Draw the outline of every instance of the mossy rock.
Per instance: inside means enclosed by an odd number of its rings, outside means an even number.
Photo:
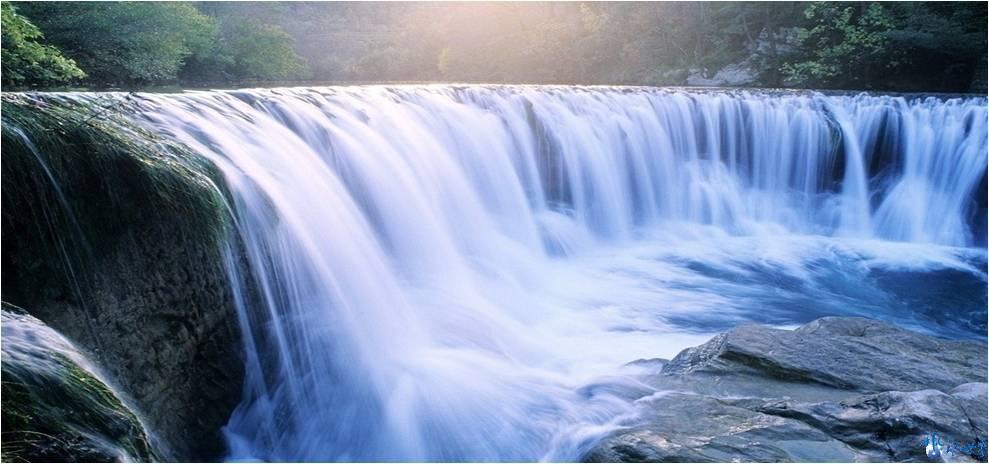
[[[70,250],[50,250],[55,261],[67,260],[69,265],[81,265],[117,246],[115,238],[162,215],[181,221],[176,227],[206,242],[217,243],[223,239],[230,224],[221,177],[213,164],[185,148],[131,122],[137,110],[131,100],[113,96],[102,108],[87,100],[77,100],[50,95],[8,94],[2,100],[3,123],[0,132],[4,149],[3,163],[4,226],[31,225],[42,235],[63,235],[79,242],[65,244]]]
[[[222,175],[210,161],[178,142],[141,124],[142,115],[153,103],[140,96],[117,93],[81,94],[38,93],[3,93],[2,108],[0,175],[2,195],[2,290],[3,300],[28,309],[29,313],[74,342],[100,367],[99,371],[130,403],[153,434],[152,442],[161,460],[210,461],[221,459],[226,451],[221,430],[239,401],[243,382],[243,363],[236,307],[227,272],[228,239],[233,225]],[[230,252],[239,260],[239,247]]]
[[[4,462],[109,462],[154,461],[156,457],[142,424],[106,384],[84,366],[85,360],[67,340],[38,320],[5,303],[2,312],[2,457]]]

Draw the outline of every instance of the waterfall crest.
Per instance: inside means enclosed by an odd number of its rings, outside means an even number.
[[[628,399],[606,387],[623,362],[664,353],[674,335],[657,336],[673,319],[656,317],[655,308],[681,305],[682,313],[714,311],[733,302],[714,293],[699,295],[670,284],[698,267],[660,267],[645,258],[622,255],[617,264],[607,250],[658,240],[672,248],[702,241],[805,236],[813,244],[840,238],[927,247],[937,252],[984,243],[985,207],[973,200],[984,193],[987,161],[987,110],[985,98],[921,98],[894,96],[829,96],[811,93],[705,92],[635,88],[416,86],[253,90],[141,96],[140,118],[151,128],[201,153],[220,168],[230,190],[243,257],[229,247],[231,281],[236,285],[248,365],[244,399],[226,429],[234,459],[297,460],[575,460],[597,437],[629,421]],[[732,259],[749,252],[739,248],[718,258]],[[760,247],[750,261],[771,260]],[[249,273],[235,264],[244,258]]]

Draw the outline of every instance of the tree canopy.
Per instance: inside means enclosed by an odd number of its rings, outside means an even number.
[[[970,2],[521,2],[420,2],[398,3],[356,2],[17,2],[17,13],[37,26],[27,39],[7,39],[8,9],[4,7],[4,83],[22,86],[47,86],[82,77],[64,70],[73,61],[87,76],[82,83],[99,87],[176,83],[184,85],[278,81],[442,81],[520,83],[680,85],[715,76],[723,69],[744,69],[748,86],[942,91],[967,91],[986,78],[986,3]],[[16,45],[30,59],[6,61]]]
[[[2,79],[3,85],[23,86],[28,85],[54,85],[85,77],[85,73],[78,68],[74,60],[65,57],[57,48],[40,42],[44,37],[38,28],[24,17],[18,14],[10,3],[1,3],[0,8],[2,15],[2,39]]]
[[[211,20],[187,3],[153,2],[26,2],[17,4],[26,16],[32,19],[45,34],[49,41],[75,60],[93,81],[114,85],[134,84],[161,81],[175,78],[187,57],[201,52],[209,45],[215,34],[215,26]]]
[[[86,77],[85,83],[99,87],[134,86],[175,82],[184,75],[199,80],[283,79],[295,77],[303,68],[303,60],[293,51],[293,39],[276,25],[233,18],[217,18],[204,13],[197,5],[187,2],[19,2],[17,14],[10,3],[4,2],[3,71],[4,83],[16,86],[51,86]],[[34,41],[43,36],[49,44],[43,45]]]
[[[250,15],[255,9],[242,7],[253,4],[235,2],[214,4],[203,2],[196,5],[218,23],[216,39],[208,50],[193,57],[180,75],[184,80],[201,81],[252,80],[277,80],[305,77],[305,61],[294,52],[294,39],[279,26],[270,22],[270,15]]]

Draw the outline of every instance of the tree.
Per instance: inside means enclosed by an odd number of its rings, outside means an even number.
[[[228,19],[221,24],[220,37],[208,50],[194,57],[182,74],[183,78],[195,80],[275,80],[299,77],[304,69],[304,60],[293,51],[293,38],[276,25],[265,24],[252,20]]]
[[[215,38],[216,28],[214,23],[189,3],[173,2],[24,2],[22,13],[36,23],[50,41],[76,60],[89,76],[91,81],[104,85],[131,85],[173,80],[188,57],[207,49]]]
[[[707,78],[728,66],[738,66],[762,85],[773,86],[941,91],[966,91],[984,80],[986,41],[986,3],[973,2],[888,2],[884,3],[788,2],[522,2],[386,3],[364,2],[166,2],[49,3],[17,2],[17,12],[38,26],[45,39],[89,74],[88,83],[96,86],[137,85],[178,81],[184,84],[301,79],[372,81],[456,81],[539,83],[681,85],[699,69]],[[49,63],[39,59],[23,65],[5,56],[4,73],[58,70],[55,62],[31,70],[30,63]],[[4,36],[4,45],[16,43]]]
[[[731,61],[750,55],[749,61],[759,76],[759,82],[763,85],[774,87],[782,85],[780,70],[790,45],[786,42],[788,29],[801,26],[805,20],[803,4],[796,2],[720,2],[716,4],[713,21],[715,32],[710,39],[714,44],[715,55],[720,55]]]
[[[889,59],[897,63],[897,73],[885,81],[913,90],[940,88],[955,91],[968,91],[974,72],[985,71],[987,6],[984,2],[938,4],[927,2],[898,2],[889,5],[896,26],[887,35],[890,41],[890,48],[895,52]]]
[[[44,38],[39,29],[24,17],[18,14],[10,3],[4,2],[0,4],[2,14],[2,48],[2,84],[9,86],[47,86],[60,84],[85,77],[85,73],[79,68],[73,60],[65,57],[57,48],[38,42]]]
[[[878,3],[863,3],[855,5],[827,2],[814,2],[805,11],[806,18],[811,21],[812,28],[799,28],[800,43],[805,47],[802,58],[783,64],[781,71],[788,79],[797,84],[827,87],[849,86],[856,87],[873,87],[876,68],[895,68],[899,62],[889,59],[890,50],[888,33],[894,29],[893,19],[888,10]]]

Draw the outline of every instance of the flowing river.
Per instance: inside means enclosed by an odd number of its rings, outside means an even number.
[[[789,327],[826,315],[863,315],[951,338],[986,338],[986,225],[987,107],[985,98],[854,95],[830,96],[812,92],[698,91],[647,88],[502,86],[359,86],[342,87],[144,94],[135,120],[206,157],[222,171],[236,221],[235,240],[246,250],[247,271],[230,253],[229,275],[237,291],[248,373],[242,401],[225,428],[232,459],[297,460],[575,460],[605,433],[636,421],[626,395],[636,359],[667,358],[739,323],[754,322]]]

